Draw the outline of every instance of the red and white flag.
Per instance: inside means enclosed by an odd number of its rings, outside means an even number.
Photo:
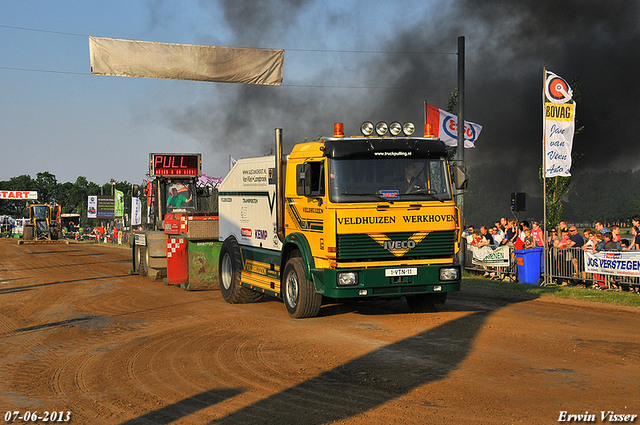
[[[440,109],[434,106],[425,103],[425,124],[432,124],[433,132],[435,137],[439,137],[447,146],[457,146],[457,134],[458,130],[457,123],[457,116]],[[479,136],[483,126],[465,120],[464,143],[464,148],[475,148],[475,142]]]

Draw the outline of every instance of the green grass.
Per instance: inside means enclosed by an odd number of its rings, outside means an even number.
[[[551,286],[547,287],[541,287],[536,285],[522,284],[514,282],[498,281],[488,279],[472,275],[465,272],[463,275],[462,286],[468,286],[492,290],[498,292],[521,293],[519,294],[541,297],[556,297],[564,299],[572,299],[592,302],[614,304],[635,307],[640,307],[640,295],[629,292],[605,291],[599,291],[581,288]]]

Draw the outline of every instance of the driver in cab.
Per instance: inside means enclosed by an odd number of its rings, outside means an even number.
[[[425,188],[424,184],[419,177],[423,170],[419,163],[414,161],[409,161],[411,162],[407,162],[404,168],[404,175],[402,179],[398,182],[397,187],[401,194],[406,194],[414,192],[419,191]]]
[[[192,196],[190,193],[188,200],[181,192],[180,194],[174,186],[170,191],[170,195],[167,200],[167,208],[175,208],[186,207],[188,203],[192,202]]]

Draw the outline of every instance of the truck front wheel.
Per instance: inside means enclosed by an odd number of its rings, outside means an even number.
[[[406,300],[408,305],[413,312],[437,312],[441,310],[446,302],[447,294],[446,292],[442,293],[424,294],[408,296],[407,295]]]
[[[319,312],[322,301],[322,295],[316,293],[314,285],[312,281],[306,278],[303,260],[300,256],[292,256],[287,262],[284,270],[284,274],[282,294],[283,300],[288,313],[293,318],[298,318],[315,317]]]
[[[220,250],[219,265],[219,278],[221,293],[225,301],[232,304],[253,302],[263,297],[264,295],[241,286],[242,260],[240,250],[237,241],[233,238],[228,238],[223,244]]]

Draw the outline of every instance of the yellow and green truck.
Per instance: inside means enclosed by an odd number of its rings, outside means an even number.
[[[230,303],[252,302],[266,295],[281,298],[290,316],[294,318],[312,317],[318,314],[323,303],[356,300],[405,298],[412,311],[437,311],[442,308],[449,292],[460,290],[461,268],[456,256],[460,248],[461,218],[455,203],[446,147],[442,141],[427,134],[422,137],[413,136],[414,124],[365,122],[361,127],[361,135],[345,138],[342,124],[335,123],[333,136],[295,145],[288,157],[282,154],[282,129],[276,129],[276,155],[240,159],[219,186],[219,240],[222,244],[218,263],[220,288],[224,299]]]

